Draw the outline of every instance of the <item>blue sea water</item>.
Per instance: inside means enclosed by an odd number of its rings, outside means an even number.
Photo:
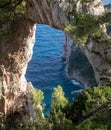
[[[59,86],[57,85],[61,85],[62,86],[65,93],[65,95],[71,102],[76,95],[76,94],[73,93],[73,91],[80,90],[82,87],[75,81],[74,80],[72,81],[67,78],[65,72],[66,63],[65,62],[62,58],[63,49],[64,39],[64,34],[62,31],[58,30],[52,28],[47,25],[37,24],[36,37],[35,45],[33,51],[34,52],[33,55],[32,59],[29,64],[27,70],[26,77],[28,81],[32,82],[33,86],[40,89],[44,92],[45,99],[44,101],[46,105],[45,113],[47,113],[50,108],[51,93],[53,90],[53,88]]]

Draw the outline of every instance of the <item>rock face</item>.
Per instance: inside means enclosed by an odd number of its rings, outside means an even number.
[[[94,39],[88,43],[85,47],[81,47],[81,49],[84,53],[88,59],[94,70],[97,84],[100,85],[111,85],[111,38],[109,38],[105,40],[105,38],[100,38],[102,39]]]
[[[66,72],[67,76],[71,79],[75,79],[81,83],[83,85],[85,86],[83,87],[92,87],[97,85],[95,78],[94,72],[92,67],[85,55],[83,54],[79,47],[80,46],[75,45],[73,41],[66,35],[65,36],[64,50],[63,57],[67,58],[66,59],[67,64],[66,68]]]
[[[84,10],[89,13],[96,15],[100,15],[104,10],[101,0],[96,0],[90,4],[83,4],[79,1],[75,2],[71,0],[28,0],[27,3],[26,8],[26,12],[25,17],[21,18],[12,28],[11,34],[8,36],[4,36],[0,37],[0,88],[1,92],[0,97],[0,110],[0,114],[2,113],[4,115],[9,115],[16,112],[21,110],[24,109],[28,112],[30,117],[31,109],[28,108],[29,104],[29,103],[27,99],[27,83],[25,78],[25,74],[27,66],[28,63],[31,58],[33,45],[34,43],[34,32],[35,34],[34,24],[37,23],[47,24],[55,28],[60,28],[58,29],[64,30],[65,25],[70,22],[73,17],[74,19],[74,16],[75,12]],[[111,71],[110,67],[111,59],[110,39],[108,42],[104,40],[100,39],[97,40],[93,40],[87,43],[87,46],[82,48],[81,46],[81,49],[84,53],[88,59],[93,68],[98,85],[104,85],[102,84],[111,85]],[[70,9],[73,10],[73,13],[70,13]]]
[[[0,70],[1,84],[0,88],[1,92],[0,103],[0,112],[1,113],[4,115],[10,115],[10,113],[13,113],[17,111],[21,111],[23,109],[30,111],[31,110],[27,110],[29,103],[28,105],[27,90],[27,83],[25,77],[27,66],[28,61],[31,59],[32,54],[32,50],[34,43],[34,33],[35,31],[34,22],[32,22],[22,19],[18,25],[14,27],[13,34],[9,35],[7,39],[6,37],[1,39],[0,40]],[[16,30],[17,28],[17,32]]]

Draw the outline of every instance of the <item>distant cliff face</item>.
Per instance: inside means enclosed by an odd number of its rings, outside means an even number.
[[[104,36],[103,38],[99,39],[95,38],[97,39],[91,39],[93,40],[89,42],[86,46],[81,48],[81,49],[84,53],[88,59],[92,66],[95,73],[96,80],[98,85],[111,85],[111,38],[109,38],[105,40]]]
[[[65,37],[65,41],[64,46],[63,57],[67,58],[66,59],[67,64],[66,67],[66,72],[67,76],[71,79],[74,79],[78,81],[85,87],[92,87],[97,85],[95,78],[94,71],[91,65],[86,57],[77,45],[74,44],[74,40],[73,42],[66,34]]]
[[[5,35],[1,37],[0,38],[0,93],[0,103],[2,106],[0,105],[0,114],[4,115],[9,115],[17,111],[22,111],[24,108],[29,115],[30,118],[31,116],[31,109],[29,106],[30,104],[27,95],[27,83],[25,78],[25,74],[27,66],[28,63],[31,58],[32,54],[32,50],[34,43],[34,37],[35,31],[34,24],[37,23],[47,24],[55,28],[60,28],[58,29],[64,30],[65,25],[70,22],[72,17],[74,18],[74,16],[75,12],[85,10],[85,12],[87,12],[95,15],[99,15],[103,13],[104,9],[101,0],[96,0],[90,4],[83,4],[79,1],[75,2],[70,0],[28,0],[27,3],[26,8],[26,12],[25,17],[21,18],[11,29],[12,30],[10,35]],[[104,84],[111,85],[111,68],[110,70],[111,62],[111,49],[110,44],[111,40],[105,40],[101,38],[102,39],[92,39],[92,40],[88,42],[86,47],[81,47],[81,49],[88,59],[93,68],[98,85],[102,85]],[[70,13],[70,9],[74,10],[72,11],[74,12]],[[69,34],[72,38],[72,39],[75,37]]]

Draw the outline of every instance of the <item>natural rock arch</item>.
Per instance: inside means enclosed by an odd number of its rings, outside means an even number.
[[[19,111],[25,108],[25,110],[29,111],[29,115],[30,117],[34,114],[30,113],[32,112],[31,104],[28,98],[27,93],[27,83],[25,78],[25,74],[27,66],[28,63],[31,58],[32,54],[32,49],[34,44],[35,24],[36,23],[42,23],[50,25],[50,26],[64,30],[65,25],[70,21],[73,16],[73,15],[66,11],[70,8],[74,8],[74,11],[82,10],[84,6],[85,10],[86,11],[97,15],[101,14],[104,10],[100,0],[95,0],[92,5],[88,4],[83,6],[80,3],[80,1],[75,2],[75,3],[70,0],[28,0],[27,5],[25,17],[22,18],[14,27],[11,35],[10,38],[6,36],[1,38],[0,41],[0,81],[1,85],[0,88],[1,93],[0,100],[0,112],[4,115],[9,115],[10,113],[14,113],[15,111]],[[81,47],[81,49],[87,57],[93,67],[98,85],[108,84],[109,86],[111,83],[111,72],[110,68],[111,58],[111,54],[110,41],[105,41],[101,39],[96,40],[98,41],[94,41],[89,43],[88,42],[86,47]],[[96,6],[95,5],[99,3],[99,4],[100,5]],[[100,43],[103,42],[104,44]]]

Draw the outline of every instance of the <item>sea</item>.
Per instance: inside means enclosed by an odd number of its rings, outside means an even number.
[[[27,81],[32,83],[34,87],[40,89],[44,92],[44,96],[45,98],[43,102],[46,104],[45,110],[44,111],[45,115],[48,114],[48,113],[50,109],[51,96],[53,89],[59,85],[63,86],[62,87],[66,97],[68,98],[69,102],[73,102],[74,98],[79,95],[79,90],[81,91],[83,88],[84,87],[77,82],[78,81],[72,80],[67,78],[66,73],[66,62],[62,56],[63,56],[64,35],[65,34],[61,31],[50,27],[51,26],[41,24],[37,24],[36,30],[36,34],[35,45],[33,49],[33,55],[31,61],[29,62],[26,74]]]

